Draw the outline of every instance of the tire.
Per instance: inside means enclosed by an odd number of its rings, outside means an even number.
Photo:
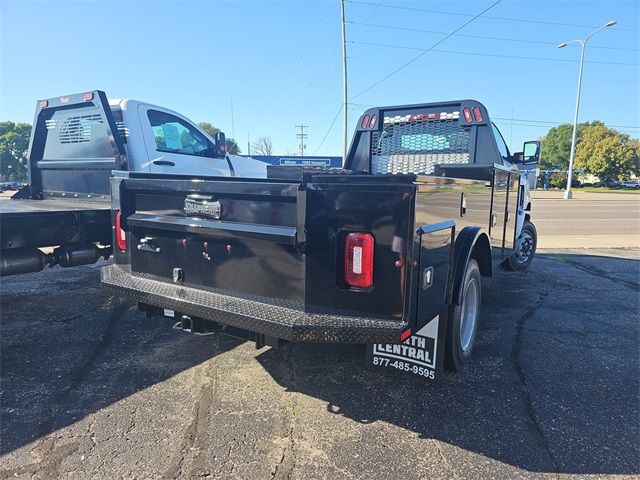
[[[479,266],[475,259],[470,259],[467,264],[462,284],[462,299],[459,306],[450,306],[449,311],[449,321],[447,327],[445,355],[445,369],[452,371],[460,371],[471,356],[475,342],[479,322],[481,301],[481,279]]]
[[[533,223],[526,221],[525,222],[522,229],[521,235],[523,238],[518,249],[502,263],[503,268],[510,271],[522,271],[529,267],[535,255],[537,244],[537,231]]]

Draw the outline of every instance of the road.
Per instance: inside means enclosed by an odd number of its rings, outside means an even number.
[[[582,192],[577,190],[573,199],[569,201],[562,199],[562,192],[533,192],[533,218],[539,234],[541,248],[609,248],[640,247],[640,193],[600,193]]]
[[[252,344],[221,336],[196,336],[173,330],[169,319],[147,319],[133,306],[101,291],[97,266],[11,277],[2,282],[1,324],[2,404],[0,478],[256,478],[370,478],[557,478],[596,476],[628,477],[640,475],[639,445],[640,431],[639,298],[640,250],[547,252],[538,257],[526,273],[499,272],[483,289],[483,321],[473,362],[460,374],[449,374],[435,385],[414,377],[364,368],[364,348],[357,346],[300,344],[256,351]]]

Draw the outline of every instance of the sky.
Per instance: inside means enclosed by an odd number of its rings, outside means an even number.
[[[32,122],[36,100],[100,88],[111,98],[130,98],[171,108],[195,122],[208,121],[236,139],[246,154],[248,138],[270,137],[276,154],[298,154],[297,125],[308,125],[305,155],[342,155],[342,74],[340,0],[222,1],[105,0],[65,1],[0,0],[0,120]],[[368,107],[472,98],[484,103],[512,151],[520,151],[523,141],[540,138],[554,124],[573,121],[580,51],[575,44],[559,50],[556,44],[582,38],[611,19],[619,23],[598,33],[587,43],[579,121],[599,120],[638,139],[640,132],[640,2],[635,0],[579,1],[500,0],[457,0],[345,0],[349,113],[349,139],[360,114]]]

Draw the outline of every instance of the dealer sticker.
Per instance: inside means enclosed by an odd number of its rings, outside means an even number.
[[[440,315],[437,315],[418,331],[401,344],[375,344],[369,345],[368,352],[369,363],[375,366],[390,368],[415,374],[433,380],[437,378],[442,371],[442,367],[444,336],[445,325],[440,326]]]

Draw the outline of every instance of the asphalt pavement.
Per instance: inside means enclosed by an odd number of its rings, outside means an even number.
[[[539,247],[544,248],[640,248],[640,193],[632,192],[586,192],[576,189],[572,200],[563,200],[563,191],[537,191],[532,193],[533,220],[539,233]]]
[[[253,344],[222,336],[197,336],[173,330],[171,319],[146,319],[135,307],[100,290],[98,266],[40,272],[2,280],[0,341],[1,345],[0,478],[128,478],[348,479],[431,478],[566,478],[637,477],[640,473],[640,330],[639,325],[640,251],[636,250],[544,251],[525,273],[500,272],[484,284],[482,321],[477,348],[467,369],[434,383],[404,374],[366,368],[363,346],[290,344],[278,349],[255,350]]]

